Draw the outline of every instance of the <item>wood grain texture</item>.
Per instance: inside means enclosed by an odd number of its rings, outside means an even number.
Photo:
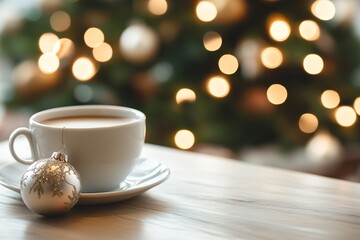
[[[307,174],[246,164],[238,161],[146,144],[143,155],[160,161],[170,167],[171,175],[167,181],[135,198],[114,204],[91,206],[78,206],[66,215],[54,218],[45,218],[31,212],[23,204],[18,194],[0,186],[0,239],[180,239],[305,239],[360,239],[360,184],[338,180]],[[3,142],[0,146],[0,164],[5,162],[7,145]]]

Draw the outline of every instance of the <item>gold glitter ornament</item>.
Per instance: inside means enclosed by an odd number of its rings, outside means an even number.
[[[51,157],[52,158],[38,160],[31,165],[29,167],[23,175],[20,182],[20,193],[25,204],[30,210],[41,215],[58,215],[67,212],[78,202],[81,190],[81,185],[79,173],[77,171],[71,164],[67,163],[67,155],[60,152],[54,152]]]

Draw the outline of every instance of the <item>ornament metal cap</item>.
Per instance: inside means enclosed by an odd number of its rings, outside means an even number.
[[[67,163],[68,161],[68,156],[66,154],[59,152],[53,152],[51,157],[50,158],[55,160]]]

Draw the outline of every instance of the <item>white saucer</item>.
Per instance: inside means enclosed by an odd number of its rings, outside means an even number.
[[[137,196],[165,181],[169,177],[170,171],[164,164],[152,159],[140,158],[137,164],[125,181],[119,183],[119,187],[111,191],[95,193],[81,193],[78,204],[88,205],[95,204],[101,204],[117,202]],[[29,166],[16,162],[13,163],[7,164],[0,167],[0,184],[13,191],[20,193],[19,183],[22,175]]]

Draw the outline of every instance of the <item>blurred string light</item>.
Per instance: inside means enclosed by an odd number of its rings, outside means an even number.
[[[50,24],[53,30],[58,31],[56,32],[61,32],[65,31],[70,27],[71,23],[71,19],[69,14],[63,11],[57,11],[53,13],[52,14],[50,17]]]
[[[193,133],[189,130],[185,129],[180,129],[182,130],[177,131],[174,137],[174,141],[176,146],[181,149],[189,149],[194,145],[195,141],[195,137]]]
[[[305,113],[300,117],[299,122],[299,127],[302,132],[307,133],[311,133],[315,132],[318,127],[318,121],[317,117],[313,114],[309,113]]]
[[[217,98],[222,98],[228,95],[228,94],[230,90],[230,85],[228,81],[228,80],[223,77],[219,76],[216,76],[209,78],[206,84],[206,88],[209,94],[214,97]]]
[[[48,32],[47,33],[43,33],[40,37],[38,43],[39,48],[42,53],[47,53],[51,52],[52,53],[56,53],[60,48],[59,42],[59,38],[56,34]]]
[[[88,58],[86,57],[79,57],[73,64],[72,66],[72,70],[74,77],[81,81],[87,81],[89,80],[95,75],[96,71],[94,63]]]
[[[176,94],[176,100],[177,104],[180,104],[184,102],[194,102],[196,99],[196,95],[194,91],[190,89],[186,88],[181,88]]]
[[[93,56],[95,59],[96,60],[100,62],[106,62],[110,60],[113,54],[113,51],[111,46],[107,43],[104,42],[98,46],[94,48],[93,49],[92,54],[93,52]]]
[[[41,71],[42,72],[46,74],[50,74],[55,72],[59,67],[60,63],[59,59],[56,54],[50,52],[46,52],[39,57],[38,62],[38,66]]]
[[[269,24],[268,30],[271,38],[276,41],[281,42],[286,40],[290,36],[291,30],[290,26],[287,19],[285,17],[278,15],[272,15],[274,16],[270,16],[268,20],[268,26]]]
[[[200,20],[204,22],[210,22],[214,20],[216,18],[217,14],[217,9],[214,3],[213,3],[209,1],[201,1],[197,4],[196,9],[196,15],[198,18]]]
[[[316,0],[311,6],[311,11],[314,16],[321,20],[326,21],[333,19],[335,15],[336,11],[335,6],[331,1],[327,0]]]
[[[339,105],[340,101],[340,97],[338,93],[336,91],[332,90],[325,90],[321,95],[321,102],[324,107],[328,109],[331,109],[335,108]]]
[[[68,38],[61,38],[58,43],[60,47],[58,53],[57,51],[57,56],[61,59],[67,58],[73,55],[75,51],[75,46],[72,40]]]
[[[91,48],[95,48],[101,45],[104,41],[105,37],[104,38],[104,34],[99,28],[93,27],[92,27],[88,29],[87,30],[84,35],[84,40],[87,46]]]
[[[308,41],[314,41],[319,39],[320,35],[320,28],[318,24],[314,21],[310,20],[304,20],[306,21],[302,21],[299,26],[299,32],[302,38],[303,38]]]
[[[221,72],[228,75],[234,74],[237,70],[239,66],[239,65],[238,61],[236,57],[230,54],[225,54],[221,56],[218,62],[218,65]]]
[[[360,97],[358,97],[354,100],[353,107],[354,109],[359,116],[360,114]]]
[[[268,101],[275,105],[279,105],[285,102],[287,98],[287,91],[285,87],[280,84],[272,84],[267,90],[267,95]]]
[[[324,62],[322,58],[319,55],[315,54],[309,54],[304,58],[303,63],[303,67],[306,72],[312,75],[315,75],[320,74],[324,67]]]
[[[335,119],[340,126],[347,127],[354,125],[357,119],[357,115],[355,111],[352,107],[348,106],[339,106],[335,111]]]
[[[157,16],[163,15],[167,12],[168,6],[168,4],[166,0],[149,0],[148,3],[148,8],[149,12],[155,15],[159,15]]]
[[[281,51],[277,48],[273,47],[268,47],[264,49],[263,49],[260,56],[261,62],[264,66],[270,69],[273,69],[278,67],[282,64],[283,60],[283,56]]]
[[[222,43],[222,38],[220,34],[216,32],[212,31],[206,32],[203,38],[203,44],[206,50],[211,51],[215,51],[219,49],[221,47]]]

